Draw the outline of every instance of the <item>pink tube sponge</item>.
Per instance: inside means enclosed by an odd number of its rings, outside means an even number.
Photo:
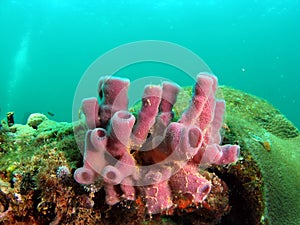
[[[126,111],[118,111],[112,116],[110,123],[109,136],[107,148],[108,153],[110,153],[112,157],[114,157],[118,160],[114,166],[110,165],[106,166],[101,173],[104,179],[107,183],[116,184],[121,183],[124,178],[132,174],[136,169],[135,164],[135,160],[129,152],[129,145],[130,137],[133,125],[134,125],[135,119],[133,115]]]
[[[127,79],[115,77],[102,77],[99,79],[98,94],[99,92],[100,105],[99,110],[100,126],[104,128],[108,125],[107,124],[110,119],[114,114],[116,112],[120,110],[127,110],[128,104],[128,94],[129,80]]]
[[[230,164],[238,160],[240,150],[238,145],[221,145],[221,137],[220,132],[223,122],[223,116],[225,112],[225,101],[216,99],[215,95],[218,85],[218,80],[214,75],[206,74],[198,74],[190,104],[180,117],[178,121],[174,121],[173,107],[176,101],[180,86],[169,82],[163,82],[162,87],[158,85],[149,85],[145,87],[142,99],[142,106],[136,117],[128,111],[128,96],[129,80],[115,77],[104,77],[99,80],[99,102],[94,98],[85,99],[82,103],[83,111],[86,117],[86,122],[89,129],[86,133],[83,166],[75,171],[74,177],[77,182],[86,185],[95,183],[98,179],[102,180],[106,194],[106,204],[113,205],[123,200],[134,201],[138,194],[143,200],[148,214],[156,214],[175,209],[180,198],[188,199],[193,206],[199,206],[208,195],[212,187],[211,181],[202,176],[199,170],[209,166]]]
[[[150,85],[145,87],[143,96],[142,101],[142,107],[138,115],[138,116],[137,122],[133,130],[133,133],[134,143],[135,141],[137,146],[142,145],[145,141],[149,132],[150,128],[154,125],[156,116],[158,113],[158,108],[161,100],[162,90],[160,86],[156,86]]]
[[[93,129],[99,126],[98,114],[98,110],[99,106],[96,98],[87,98],[82,101],[82,110],[86,118],[86,122],[89,129]]]
[[[161,213],[164,210],[171,208],[173,206],[171,190],[167,181],[163,181],[155,185],[145,186],[141,188],[141,192],[144,197],[145,195],[145,201],[148,215]]]
[[[222,152],[222,156],[220,158],[215,164],[222,165],[224,165],[236,162],[238,159],[240,151],[240,147],[237,145],[232,145],[228,144],[226,145],[220,146]]]
[[[126,111],[117,111],[113,116],[110,121],[108,132],[108,152],[114,157],[120,157],[128,150],[128,146],[130,139],[132,128],[135,122],[135,118],[133,115]]]
[[[213,100],[214,100],[215,88],[217,81],[216,77],[214,76],[199,75],[197,78],[197,82],[195,86],[194,85],[193,95],[190,106],[188,108],[182,115],[179,121],[180,122],[187,125],[195,123],[197,119],[198,120],[201,119],[202,123],[196,125],[201,125],[200,129],[203,129],[211,119],[211,114],[214,109]]]
[[[174,122],[167,127],[164,141],[164,145],[160,146],[161,151],[164,151],[165,148],[171,151],[167,154],[171,156],[168,159],[179,161],[177,160],[187,160],[192,158],[197,152],[202,142],[202,136],[201,131],[198,127],[194,126],[184,126],[183,124]]]
[[[193,202],[196,203],[200,203],[206,198],[210,191],[211,187],[211,183],[205,178],[199,174],[198,170],[199,170],[195,165],[189,164],[184,167],[171,177],[169,181],[170,186],[173,192],[177,194],[183,195],[188,198]]]
[[[97,178],[98,174],[102,171],[105,165],[107,164],[105,158],[104,160],[104,156],[106,149],[107,139],[106,135],[106,131],[101,128],[97,128],[93,130],[89,130],[86,134],[85,143],[84,162],[84,166],[82,168],[78,168],[75,172],[74,176],[75,180],[79,183],[86,184],[90,184],[94,182]]]

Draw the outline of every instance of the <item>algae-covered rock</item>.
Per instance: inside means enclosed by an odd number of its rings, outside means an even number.
[[[122,202],[114,206],[105,205],[105,194],[100,181],[93,186],[78,185],[73,178],[74,169],[82,166],[82,156],[74,138],[73,129],[80,130],[83,125],[79,122],[74,125],[67,123],[60,123],[50,120],[42,114],[36,114],[31,117],[26,125],[16,124],[10,127],[4,125],[0,132],[0,224],[120,224],[224,224],[275,224],[300,224],[299,214],[300,210],[300,167],[299,163],[300,139],[299,131],[277,110],[265,101],[251,95],[226,87],[221,87],[222,95],[226,99],[227,108],[226,119],[223,128],[223,144],[229,143],[241,145],[241,158],[236,164],[225,166],[215,166],[208,169],[212,182],[216,184],[207,199],[197,210],[179,212],[176,216],[156,215],[151,218],[145,214],[145,206],[140,198],[133,202]],[[188,104],[191,94],[191,88],[185,88],[179,95],[174,111],[176,119]],[[130,110],[135,114],[138,107]],[[221,222],[213,218],[222,217]]]
[[[262,220],[269,219],[270,224],[278,225],[285,224],[300,224],[300,190],[300,137],[298,129],[276,109],[266,101],[245,93],[230,88],[224,87],[222,91],[227,104],[227,122],[230,127],[231,134],[230,140],[237,140],[241,146],[242,151],[248,151],[258,165],[262,178],[264,184],[263,188],[266,214],[261,216],[263,216]]]
[[[31,114],[27,120],[27,125],[36,129],[43,121],[48,120],[48,118],[43,114],[39,113],[35,113]]]

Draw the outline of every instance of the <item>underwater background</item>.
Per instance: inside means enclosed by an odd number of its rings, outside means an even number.
[[[30,114],[36,112],[44,113],[58,121],[71,121],[73,98],[77,85],[88,66],[101,55],[113,48],[126,43],[143,40],[162,40],[176,43],[189,49],[201,57],[218,77],[220,84],[230,86],[258,96],[267,100],[277,108],[300,129],[299,105],[300,101],[300,43],[300,0],[265,0],[225,1],[219,0],[191,1],[99,1],[55,0],[44,1],[38,0],[19,1],[15,0],[1,0],[0,5],[0,22],[1,26],[0,41],[0,117],[4,118],[7,111],[14,111],[16,123],[25,123]],[[129,73],[137,78],[145,76],[158,75],[170,78],[184,76],[183,72],[164,65],[146,63],[125,68],[123,73]],[[193,85],[190,81],[182,80],[181,85]]]

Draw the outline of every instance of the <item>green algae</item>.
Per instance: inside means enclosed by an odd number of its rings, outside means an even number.
[[[32,158],[40,155],[44,155],[48,152],[44,152],[43,148],[48,145],[54,147],[54,146],[66,155],[66,160],[72,164],[74,162],[74,158],[72,158],[70,152],[64,151],[67,145],[71,149],[77,148],[76,143],[73,136],[73,128],[72,124],[68,123],[58,123],[51,120],[46,119],[42,122],[40,122],[38,126],[30,126],[29,124],[23,125],[17,124],[11,127],[6,127],[2,134],[5,140],[1,146],[2,150],[0,154],[1,158],[0,159],[0,171],[12,170],[13,167],[15,170],[19,170],[24,167],[32,165]],[[35,166],[39,169],[39,164]]]

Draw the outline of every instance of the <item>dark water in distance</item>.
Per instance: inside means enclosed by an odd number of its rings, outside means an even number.
[[[24,123],[29,114],[34,112],[53,113],[53,119],[60,121],[71,121],[73,96],[78,82],[86,69],[94,60],[107,51],[122,44],[142,40],[161,40],[173,42],[188,48],[200,56],[218,77],[220,83],[254,94],[267,100],[282,111],[299,129],[300,125],[299,109],[300,99],[300,22],[300,0],[272,0],[260,1],[256,0],[234,1],[209,0],[205,1],[98,1],[56,0],[48,1],[32,0],[24,1],[1,0],[0,5],[0,84],[0,115],[2,119],[9,110],[15,111],[16,121]],[[166,68],[153,68],[138,66],[132,69],[137,77],[162,72]],[[179,85],[193,85],[184,80]]]

